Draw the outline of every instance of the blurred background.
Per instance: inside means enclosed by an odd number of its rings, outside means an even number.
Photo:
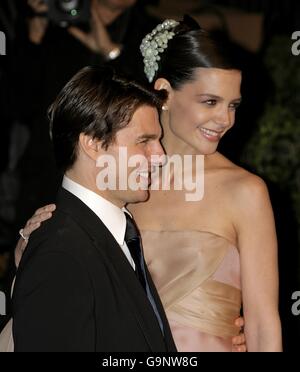
[[[54,165],[47,119],[47,108],[64,84],[74,73],[85,65],[110,63],[143,80],[143,70],[139,47],[142,38],[161,20],[167,18],[181,19],[184,14],[192,15],[204,28],[228,44],[243,70],[243,103],[238,112],[236,125],[223,140],[220,151],[236,163],[260,175],[268,184],[275,213],[279,243],[280,281],[280,309],[283,326],[284,344],[285,351],[295,351],[299,349],[297,340],[300,336],[300,317],[292,313],[293,293],[300,290],[300,54],[300,45],[292,51],[292,34],[298,30],[300,40],[300,2],[296,0],[157,0],[150,1],[130,0],[97,0],[100,9],[99,22],[101,43],[96,43],[92,33],[96,30],[90,26],[92,14],[88,0],[0,0],[0,30],[6,35],[6,50],[0,49],[0,68],[0,152],[0,290],[9,296],[11,282],[14,275],[13,250],[18,238],[18,231],[37,208],[53,201],[60,179]],[[123,46],[117,59],[112,55],[109,62],[106,51],[113,47]],[[6,320],[5,316],[0,316],[0,330]],[[76,27],[72,32],[68,31],[70,26]],[[9,303],[6,310],[9,315]]]

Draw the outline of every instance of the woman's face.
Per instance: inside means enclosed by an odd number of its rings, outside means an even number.
[[[234,124],[236,110],[241,101],[241,95],[240,91],[241,83],[241,72],[237,70],[227,70],[212,68],[198,68],[195,73],[195,79],[192,81],[183,85],[179,90],[171,90],[168,103],[169,113],[169,124],[171,132],[177,137],[201,154],[208,155],[216,151],[219,141],[223,136]]]

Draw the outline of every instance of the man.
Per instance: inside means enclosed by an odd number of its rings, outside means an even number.
[[[53,217],[32,235],[19,267],[13,297],[13,332],[16,351],[153,351],[172,351],[176,350],[162,306],[144,261],[140,244],[132,244],[140,240],[128,236],[136,231],[132,218],[122,208],[129,202],[138,202],[147,200],[149,172],[158,164],[150,163],[153,155],[164,155],[160,142],[161,132],[158,113],[164,97],[117,76],[108,68],[85,68],[75,75],[62,91],[52,106],[50,113],[53,143],[57,164],[65,173],[63,186],[58,195],[56,212]],[[141,165],[134,170],[136,177],[144,186],[147,179],[147,186],[135,191],[129,189],[102,189],[99,183],[99,158],[110,156],[117,161],[120,148],[127,149],[128,157],[139,155],[148,161],[149,166]],[[128,170],[128,177],[133,174]]]
[[[96,0],[90,1],[91,9],[90,25],[83,25],[65,28],[60,27],[44,16],[48,8],[44,0],[25,0],[22,5],[28,5],[29,10],[29,16],[20,21],[18,36],[15,50],[13,76],[15,115],[19,122],[24,123],[30,131],[30,141],[23,156],[18,165],[22,185],[16,205],[16,217],[15,226],[22,226],[27,219],[38,206],[52,202],[62,179],[58,177],[51,149],[51,143],[49,137],[48,124],[45,112],[64,85],[77,71],[85,66],[98,66],[107,62],[114,65],[117,70],[121,69],[139,79],[144,79],[143,64],[142,56],[139,51],[139,46],[144,36],[154,28],[158,21],[147,13],[142,2],[134,0]],[[39,159],[35,156],[38,151],[40,154]],[[25,8],[20,14],[26,14]],[[51,0],[51,4],[58,1]]]

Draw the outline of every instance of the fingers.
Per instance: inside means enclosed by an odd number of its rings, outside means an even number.
[[[46,212],[51,212],[51,214],[54,210],[55,212],[56,206],[55,204],[51,204],[47,205],[43,207],[38,209],[34,214],[34,216],[37,216]]]
[[[24,236],[28,237],[28,239],[33,231],[34,231],[40,227],[41,223],[52,217],[52,213],[55,211],[56,207],[53,203],[37,210],[31,219],[29,219],[24,228],[23,231]]]
[[[243,334],[238,335],[240,336],[233,337],[232,341],[233,347],[233,351],[236,352],[245,352],[247,351],[245,335]]]
[[[245,344],[246,342],[245,336],[246,335],[242,334],[238,336],[237,336],[232,339],[232,342],[234,346],[240,346]]]
[[[44,212],[37,215],[34,215],[27,223],[24,229],[23,229],[26,235],[26,233],[27,229],[31,227],[33,225],[39,224],[52,217],[52,212]]]
[[[244,325],[244,321],[243,317],[240,317],[235,320],[235,325],[239,328],[240,328],[244,327],[245,323]]]
[[[43,213],[36,217],[31,218],[27,223],[23,230],[23,235],[29,239],[30,235],[41,226],[41,223],[51,218],[52,217],[52,213]]]
[[[234,346],[232,351],[235,352],[247,352],[247,350],[246,345],[240,345],[242,346],[235,347]]]
[[[46,212],[36,216],[32,217],[27,223],[24,229],[22,230],[26,230],[29,227],[36,224],[41,223],[48,219],[52,217],[52,213],[48,212]]]

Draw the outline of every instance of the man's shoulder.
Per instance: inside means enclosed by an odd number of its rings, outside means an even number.
[[[44,222],[39,229],[32,234],[29,241],[28,250],[32,250],[32,253],[37,253],[42,254],[52,252],[71,255],[71,256],[80,257],[93,246],[93,240],[84,227],[79,224],[73,216],[58,208],[53,214],[52,218]]]
[[[85,236],[84,231],[80,225],[72,215],[58,207],[52,214],[52,218],[42,223],[41,227],[32,234],[30,239],[40,239],[44,238],[51,239],[56,237],[60,237],[64,239],[69,239],[74,237]]]

